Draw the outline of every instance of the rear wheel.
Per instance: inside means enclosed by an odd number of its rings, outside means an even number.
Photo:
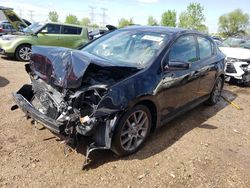
[[[138,105],[133,108],[124,114],[116,128],[113,141],[112,144],[112,149],[117,155],[122,156],[128,155],[138,151],[145,141],[150,131],[151,127],[151,114],[149,110],[146,106],[142,105]]]
[[[206,104],[211,105],[215,105],[219,100],[220,99],[223,85],[223,81],[222,78],[219,77],[216,81],[216,82],[213,89],[209,99],[206,102]]]
[[[18,46],[15,53],[15,57],[20,61],[28,61],[30,60],[31,52],[31,46],[26,44]]]

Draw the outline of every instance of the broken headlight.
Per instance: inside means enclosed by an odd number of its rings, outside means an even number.
[[[239,62],[240,60],[236,58],[232,58],[228,57],[226,59],[227,62],[233,62],[231,63],[235,62]]]
[[[234,63],[229,63],[228,61],[226,68],[226,72],[229,73],[237,73],[237,72],[233,64]]]

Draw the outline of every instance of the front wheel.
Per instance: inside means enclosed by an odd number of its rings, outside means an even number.
[[[31,47],[30,45],[22,44],[24,45],[19,45],[21,46],[17,47],[15,54],[15,57],[20,61],[28,61],[30,60],[31,52]]]
[[[220,78],[217,79],[211,94],[210,93],[210,97],[206,102],[206,104],[211,105],[215,105],[219,100],[221,96],[223,86],[223,82],[222,78],[218,77]]]
[[[124,114],[121,119],[115,130],[114,137],[112,144],[112,149],[117,155],[122,156],[128,155],[134,153],[139,150],[140,147],[142,146],[146,139],[150,131],[151,127],[151,114],[149,110],[146,106],[142,105],[138,105],[133,108]]]

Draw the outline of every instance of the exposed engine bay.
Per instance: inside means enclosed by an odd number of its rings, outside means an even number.
[[[55,59],[46,57],[42,54],[46,51],[40,47],[36,47],[33,51],[37,52],[32,54],[30,64],[26,64],[25,68],[31,79],[31,85],[25,85],[17,92],[12,94],[17,104],[11,108],[13,110],[19,107],[31,118],[38,122],[41,122],[45,127],[58,134],[66,135],[70,138],[80,135],[91,137],[93,143],[88,147],[86,157],[86,165],[88,162],[88,156],[91,151],[98,149],[111,149],[112,130],[122,110],[122,106],[116,106],[113,104],[102,104],[104,98],[111,98],[106,96],[111,89],[111,86],[139,70],[137,69],[128,67],[102,66],[100,62],[96,64],[92,63],[93,59],[88,59],[84,56],[77,53],[76,56],[71,52],[65,52],[65,50],[50,52],[53,56],[59,57],[55,54],[61,53],[62,64],[58,62],[58,58]]]

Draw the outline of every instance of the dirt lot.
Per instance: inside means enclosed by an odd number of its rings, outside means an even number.
[[[202,105],[159,129],[151,135],[144,148],[134,155],[123,158],[118,158],[108,151],[96,152],[92,157],[94,161],[87,171],[82,171],[81,167],[84,160],[84,150],[79,149],[79,153],[73,152],[66,157],[63,152],[65,146],[51,132],[45,129],[37,130],[31,125],[30,121],[25,119],[23,113],[19,110],[13,112],[9,110],[13,103],[10,92],[15,91],[28,81],[28,77],[24,70],[24,63],[6,59],[0,58],[0,181],[0,187],[77,187],[81,186],[88,187],[199,187],[250,187],[250,88],[244,88],[226,85],[222,95],[240,106],[242,110],[237,109],[223,100],[213,107],[209,107]]]

